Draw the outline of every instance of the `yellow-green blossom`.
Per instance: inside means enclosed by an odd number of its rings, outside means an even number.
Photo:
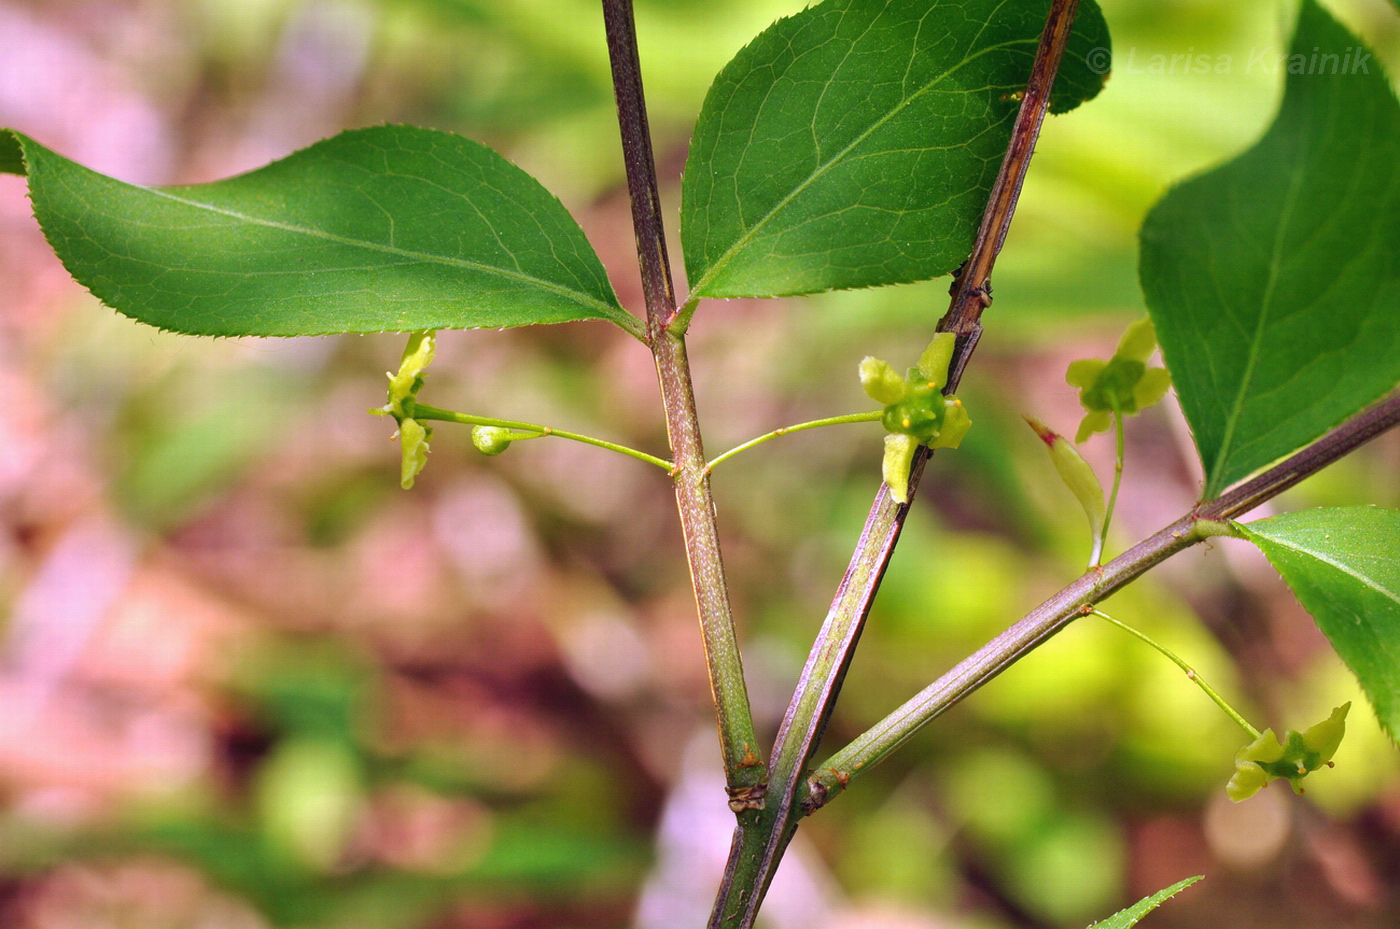
[[[919,360],[919,364],[902,377],[885,361],[867,356],[858,367],[862,385],[868,396],[884,406],[882,422],[887,432],[882,470],[892,498],[900,503],[908,503],[908,481],[915,450],[921,444],[933,448],[957,448],[972,424],[960,400],[942,393],[956,340],[952,333],[939,333],[931,342]]]
[[[401,444],[401,484],[404,489],[410,489],[426,464],[432,430],[413,418],[417,395],[424,383],[423,372],[433,359],[435,352],[435,331],[412,333],[402,355],[398,372],[388,372],[389,384],[386,406],[370,411],[375,414],[393,416],[399,427],[398,434]]]
[[[1235,757],[1236,771],[1226,787],[1227,796],[1237,802],[1246,799],[1276,778],[1287,778],[1296,793],[1304,793],[1300,782],[1308,774],[1330,763],[1345,734],[1345,720],[1351,704],[1349,702],[1336,708],[1327,719],[1301,733],[1290,729],[1281,745],[1271,728],[1264,730],[1257,739],[1240,750]]]
[[[1095,433],[1109,430],[1114,412],[1124,416],[1132,415],[1160,401],[1170,386],[1170,374],[1163,368],[1148,368],[1146,362],[1156,348],[1155,332],[1150,318],[1145,317],[1130,326],[1124,334],[1113,357],[1109,360],[1087,359],[1071,362],[1065,378],[1071,386],[1080,388],[1080,403],[1088,412],[1081,423],[1075,441],[1081,443]]]

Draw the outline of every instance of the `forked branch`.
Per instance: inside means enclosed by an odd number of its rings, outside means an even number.
[[[803,810],[810,814],[845,789],[849,781],[873,767],[926,723],[937,717],[1103,600],[1169,556],[1220,532],[1216,526],[1246,513],[1400,423],[1400,393],[1395,393],[1282,463],[1212,501],[1208,501],[1103,566],[1093,568],[1031,612],[818,767],[804,786]]]
[[[740,820],[710,923],[711,929],[751,927],[778,863],[801,817],[798,788],[832,711],[865,622],[910,508],[895,502],[882,484],[826,619],[810,653],[778,734],[768,774],[769,800],[756,821]],[[971,256],[955,276],[950,307],[937,330],[957,334],[957,344],[944,393],[953,394],[981,333],[980,314],[990,303],[990,275],[1003,244],[1048,107],[1050,94],[1078,7],[1078,0],[1053,0],[1006,153],[983,214]],[[930,451],[920,446],[908,481],[911,501]]]

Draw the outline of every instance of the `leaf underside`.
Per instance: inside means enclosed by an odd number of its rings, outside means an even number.
[[[1241,526],[1248,538],[1257,545],[1281,575],[1359,681],[1385,730],[1394,738],[1400,731],[1400,511],[1369,507],[1315,509],[1279,516]]]
[[[1201,880],[1203,876],[1198,875],[1181,881],[1150,896],[1106,919],[1093,925],[1088,929],[1129,929],[1134,926],[1149,913],[1175,894]]]
[[[404,126],[382,126],[344,132],[248,174],[209,184],[155,189],[130,185],[80,166],[21,134],[0,130],[0,169],[27,174],[36,216],[49,242],[74,278],[112,308],[153,326],[190,334],[288,336],[337,333],[515,326],[602,317],[634,329],[635,321],[619,305],[600,262],[572,216],[538,182],[487,147],[450,133]]]
[[[1360,66],[1362,45],[1311,0],[1305,0],[1292,50],[1307,73],[1289,75],[1279,117],[1257,145],[1233,161],[1172,190],[1153,210],[1142,227],[1141,282],[1165,357],[1204,465],[1206,500],[1261,467],[1301,447],[1390,390],[1400,377],[1400,106],[1373,57]]]
[[[739,53],[714,80],[699,117],[683,180],[681,230],[692,297],[778,296],[924,280],[950,272],[966,258],[1007,143],[1049,7],[1049,0],[829,0],[774,24]],[[1052,110],[1063,112],[1094,96],[1102,87],[1110,37],[1097,4],[1082,2],[1052,98]]]

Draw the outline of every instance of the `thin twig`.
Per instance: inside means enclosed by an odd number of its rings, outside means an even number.
[[[414,403],[414,418],[423,421],[441,421],[476,426],[484,426],[520,430],[522,434],[512,439],[547,437],[551,436],[569,440],[616,452],[656,466],[670,473],[676,466],[671,462],[630,447],[578,433],[532,423],[481,416],[436,408],[422,403]]]
[[[878,491],[861,536],[826,619],[810,653],[778,734],[768,774],[769,800],[756,825],[740,821],[710,924],[711,929],[748,929],[753,922],[778,863],[802,816],[797,804],[799,785],[825,728],[910,506],[895,503],[883,483]],[[971,255],[955,277],[950,307],[936,329],[958,336],[945,393],[953,394],[980,336],[980,314],[991,303],[989,279],[1009,227],[1049,103],[1050,94],[1078,7],[1078,0],[1053,0],[1003,162],[989,197]],[[930,452],[922,445],[917,451],[908,483],[911,502]]]
[[[1151,647],[1178,666],[1195,685],[1253,739],[1260,738],[1260,731],[1251,724],[1198,673],[1183,659],[1169,648],[1132,626],[1119,620],[1100,610],[1094,608],[1091,613],[1118,627]]]
[[[736,813],[749,814],[763,803],[767,773],[754,728],[728,592],[684,340],[666,330],[677,311],[660,207],[660,199],[644,98],[631,0],[602,0],[647,317],[647,341],[655,360],[673,459],[677,503],[700,622],[712,694],[716,708],[730,804]]]
[[[708,463],[707,468],[711,471],[721,463],[743,452],[777,438],[797,432],[837,425],[879,421],[884,414],[883,410],[848,414],[800,423],[780,428],[751,439],[721,454]]]
[[[1400,394],[1396,392],[1300,452],[1248,482],[1226,492],[1217,500],[1199,504],[1194,510],[1101,567],[1090,570],[995,638],[818,767],[807,783],[803,809],[808,813],[828,803],[855,777],[870,769],[918,730],[1054,635],[1075,619],[1167,557],[1219,533],[1215,525],[1244,514],[1400,423]]]

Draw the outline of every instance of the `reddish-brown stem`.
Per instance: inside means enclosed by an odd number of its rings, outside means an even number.
[[[645,105],[631,0],[602,0],[647,317],[647,341],[655,360],[673,458],[675,490],[717,717],[731,808],[745,816],[762,803],[766,782],[766,770],[755,733],[729,598],[691,379],[683,336],[666,331],[677,310],[664,233],[658,185]]]
[[[747,929],[751,926],[780,859],[801,818],[798,797],[800,783],[828,721],[878,588],[900,534],[910,506],[895,503],[882,483],[831,608],[810,653],[778,735],[768,773],[768,802],[755,823],[741,820],[735,834],[725,875],[710,921],[711,929]],[[945,393],[954,392],[981,333],[980,314],[991,303],[989,278],[1013,216],[1078,5],[1078,0],[1053,0],[1006,153],[983,214],[971,256],[955,276],[950,307],[937,329],[958,335]],[[927,447],[918,448],[908,485],[911,501],[929,454]]]

